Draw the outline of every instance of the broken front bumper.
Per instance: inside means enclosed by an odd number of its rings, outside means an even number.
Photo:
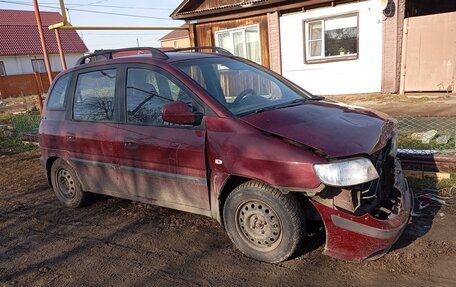
[[[385,220],[380,220],[372,216],[368,213],[361,216],[355,216],[315,201],[311,201],[322,217],[326,231],[326,242],[324,254],[340,259],[352,261],[361,261],[367,259],[376,259],[386,254],[391,247],[398,239],[407,225],[412,206],[412,200],[410,191],[406,180],[404,177],[399,160],[395,159],[395,177],[394,188],[400,191],[402,204],[400,210],[395,216]]]

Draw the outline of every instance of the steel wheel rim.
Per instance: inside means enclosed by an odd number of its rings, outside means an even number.
[[[280,218],[275,210],[263,202],[258,200],[249,200],[239,205],[235,214],[235,221],[237,230],[241,236],[242,239],[247,242],[253,248],[260,251],[267,252],[275,249],[280,244],[282,237],[282,226]]]
[[[72,176],[68,170],[62,168],[62,169],[58,170],[57,175],[57,188],[59,192],[65,199],[70,200],[74,199],[76,195],[76,187],[75,182]]]

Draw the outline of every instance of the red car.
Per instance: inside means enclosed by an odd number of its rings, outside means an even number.
[[[407,224],[411,208],[411,196],[396,155],[396,122],[385,114],[346,105],[312,95],[280,76],[252,62],[232,55],[222,49],[213,47],[197,47],[188,49],[166,50],[142,48],[100,51],[82,58],[77,66],[62,73],[55,79],[47,98],[39,132],[42,165],[58,199],[67,207],[78,207],[86,203],[91,193],[104,194],[181,210],[212,217],[223,225],[232,241],[244,255],[266,262],[280,262],[293,256],[306,239],[306,220],[323,220],[326,231],[325,254],[347,260],[375,259],[385,254],[401,234]]]

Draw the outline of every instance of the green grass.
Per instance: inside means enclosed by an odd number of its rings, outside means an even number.
[[[4,133],[6,132],[0,131],[0,154],[9,153],[15,153],[33,150],[38,148],[36,146],[32,144],[23,144],[21,139],[18,137],[14,135],[8,135]]]
[[[14,115],[11,116],[10,120],[13,127],[16,132],[30,132],[34,133],[38,132],[39,125],[41,120],[41,116],[40,115],[33,112],[32,112],[27,113]]]
[[[14,132],[8,131],[0,131],[0,154],[17,153],[36,149],[37,147],[32,144],[23,144],[21,138],[20,133],[24,132],[37,133],[41,118],[35,109],[31,111],[23,114],[11,115],[2,115],[0,118],[0,124],[5,124],[12,125]]]
[[[454,138],[453,138],[446,144],[440,144],[435,141],[436,140],[432,140],[428,143],[424,143],[418,140],[413,139],[408,136],[399,136],[398,145],[399,148],[404,149],[413,149],[434,150],[440,151],[445,150],[456,150],[456,143]]]
[[[439,189],[441,194],[452,196],[456,196],[456,174],[451,174],[450,179],[438,180],[434,178],[425,178],[421,179],[413,178],[407,178],[410,186],[413,190],[417,191],[425,189]]]

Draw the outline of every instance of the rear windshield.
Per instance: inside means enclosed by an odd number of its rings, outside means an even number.
[[[263,109],[309,98],[310,95],[296,87],[254,66],[235,59],[218,57],[190,61],[176,62],[173,65],[185,73],[193,79],[213,97],[234,114],[239,116],[249,114]]]

